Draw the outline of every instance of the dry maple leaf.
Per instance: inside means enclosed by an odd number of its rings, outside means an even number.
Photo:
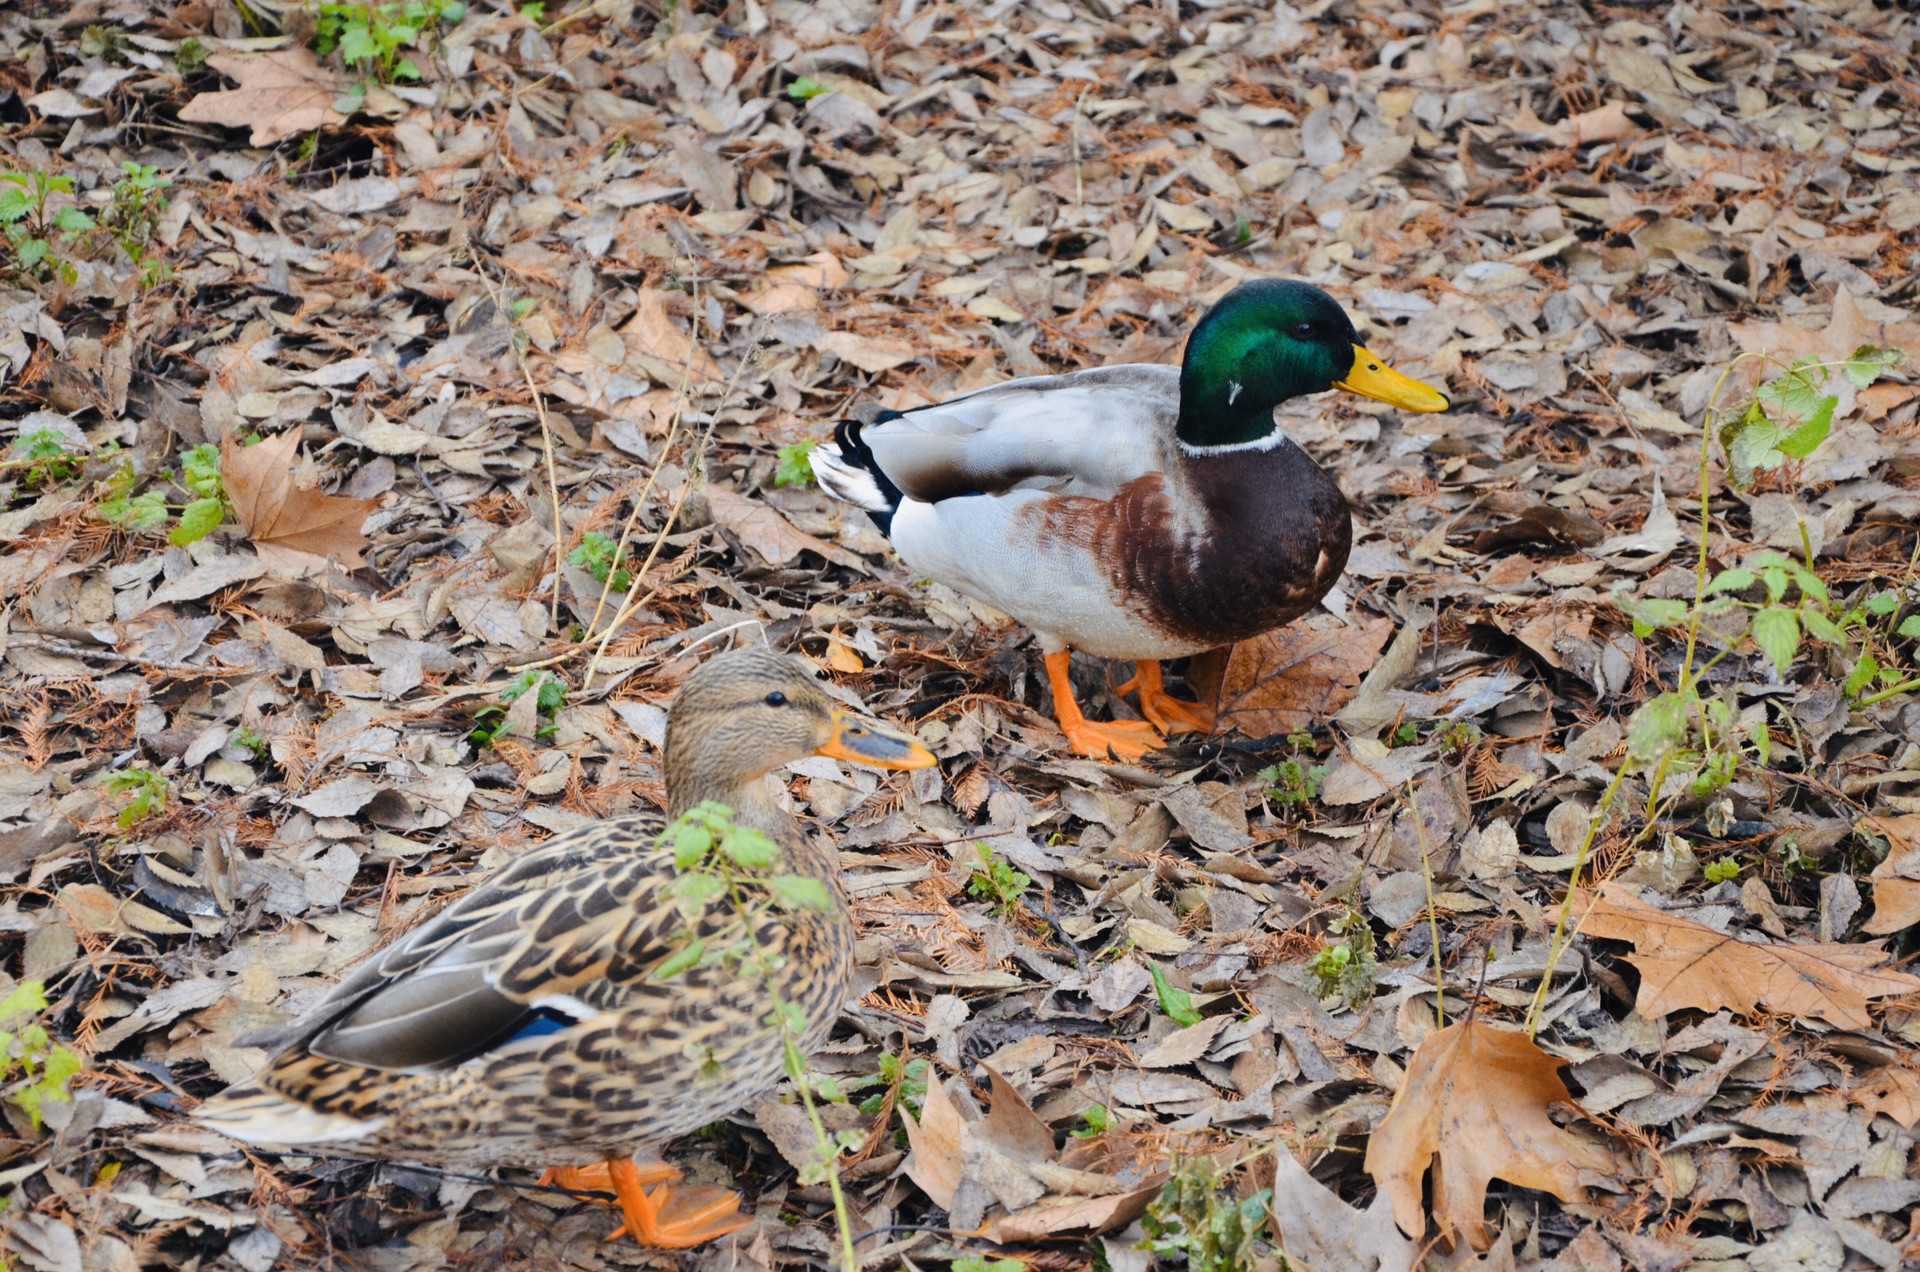
[[[213,54],[206,63],[238,84],[236,89],[199,93],[178,112],[181,120],[251,128],[250,145],[269,146],[293,135],[347,122],[332,104],[339,91],[333,75],[318,64],[311,52],[301,46],[248,56]]]
[[[1373,1133],[1363,1167],[1391,1201],[1398,1227],[1416,1239],[1425,1233],[1421,1181],[1431,1163],[1434,1219],[1449,1244],[1461,1230],[1475,1249],[1488,1249],[1491,1237],[1483,1218],[1488,1183],[1494,1178],[1550,1192],[1564,1201],[1585,1200],[1579,1170],[1610,1171],[1614,1164],[1610,1151],[1561,1129],[1547,1116],[1548,1105],[1573,1102],[1558,1073],[1567,1063],[1546,1054],[1523,1034],[1471,1020],[1432,1033],[1417,1050],[1386,1117]]]
[[[1888,855],[1871,873],[1875,911],[1862,930],[1877,935],[1893,933],[1920,922],[1920,813],[1896,817],[1866,817],[1861,820],[1866,828],[1887,838],[1891,845]]]
[[[1920,978],[1875,969],[1887,961],[1887,953],[1869,944],[1766,945],[1744,941],[1651,907],[1620,885],[1608,883],[1591,899],[1580,929],[1587,936],[1631,941],[1637,949],[1627,958],[1642,974],[1635,1010],[1650,1019],[1687,1006],[1711,1012],[1726,1008],[1750,1015],[1760,1007],[1825,1021],[1844,1029],[1868,1029],[1872,1023],[1866,1007],[1868,999],[1920,992]]]
[[[334,496],[295,485],[299,432],[296,428],[244,448],[229,437],[222,444],[222,479],[236,516],[264,562],[297,574],[315,572],[331,562],[349,570],[363,566],[361,525],[379,501]]]
[[[1290,625],[1195,659],[1186,678],[1204,701],[1218,702],[1217,730],[1234,728],[1254,738],[1278,735],[1326,719],[1352,699],[1363,675],[1374,665],[1395,624],[1384,618],[1372,622],[1323,630]]]

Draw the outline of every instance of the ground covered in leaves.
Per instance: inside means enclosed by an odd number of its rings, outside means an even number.
[[[1171,1265],[1373,1267],[1895,1269],[1919,1260],[1920,997],[1905,967],[1920,917],[1920,655],[1916,23],[1905,5],[1854,0],[1637,3],[801,0],[357,6],[21,0],[0,8],[0,980],[12,997],[0,1161],[5,1259],[34,1270],[583,1267],[647,1264],[598,1208],[520,1185],[349,1161],[242,1157],[184,1115],[262,1058],[233,1040],[301,1009],[357,960],[556,829],[659,804],[662,705],[707,648],[761,638],[816,658],[840,697],[914,726],[943,764],[890,782],[823,760],[795,767],[792,803],[840,841],[860,928],[860,998],[814,1066],[853,1091],[830,1119],[862,1139],[843,1167],[870,1267],[995,1255],[1047,1267]],[[1187,667],[1227,727],[1129,768],[1064,755],[1026,633],[892,561],[877,531],[806,484],[803,448],[855,403],[918,404],[1016,376],[1118,361],[1172,361],[1200,309],[1240,279],[1282,274],[1331,289],[1396,366],[1448,388],[1453,413],[1413,417],[1338,394],[1281,413],[1353,499],[1357,547],[1327,604],[1285,633]],[[796,1181],[810,1132],[777,1100],[675,1150],[698,1178],[740,1180],[761,1221],[692,1262],[765,1268],[830,1257],[825,1188]],[[1093,709],[1132,714],[1103,692],[1126,668],[1075,666]],[[63,1046],[83,1066],[67,1103],[41,1067]]]

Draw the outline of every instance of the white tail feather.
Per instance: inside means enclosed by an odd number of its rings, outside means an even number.
[[[836,445],[821,444],[811,452],[810,459],[815,476],[821,488],[833,497],[870,511],[887,512],[894,507],[883,493],[871,474],[862,468],[847,462]]]

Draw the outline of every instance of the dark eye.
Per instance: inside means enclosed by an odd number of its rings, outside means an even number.
[[[783,692],[775,691],[768,694],[763,700],[765,704],[771,707],[778,707],[786,705],[788,700]]]
[[[1296,325],[1291,331],[1294,336],[1301,339],[1311,339],[1315,334],[1315,326],[1310,322],[1303,322]]]

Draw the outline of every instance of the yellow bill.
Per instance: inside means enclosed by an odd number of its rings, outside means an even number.
[[[825,756],[885,769],[910,770],[932,766],[938,761],[933,753],[911,736],[885,727],[871,720],[835,710],[831,713],[834,728],[832,737],[815,752]]]
[[[1447,396],[1428,385],[1391,369],[1381,357],[1356,344],[1353,368],[1343,380],[1336,381],[1334,386],[1407,410],[1431,413],[1447,411],[1452,404]]]

